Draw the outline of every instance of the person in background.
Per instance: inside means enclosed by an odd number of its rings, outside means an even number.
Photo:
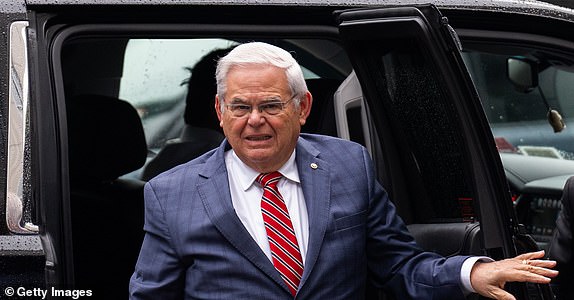
[[[573,234],[574,228],[573,216],[574,202],[574,177],[570,177],[565,184],[561,200],[562,208],[558,216],[554,233],[548,253],[549,258],[555,260],[557,263],[556,269],[561,273],[553,280],[553,285],[558,300],[567,300],[574,299],[574,262],[573,258],[574,254]]]
[[[178,139],[171,140],[167,141],[165,146],[158,153],[146,166],[142,172],[141,179],[147,181],[164,171],[195,158],[208,151],[218,146],[224,138],[215,111],[212,109],[214,102],[213,96],[216,92],[216,84],[214,76],[217,60],[229,52],[230,48],[213,50],[204,56],[190,69],[191,75],[187,82],[188,86],[184,116],[185,125]]]
[[[545,252],[526,253],[510,259],[495,261],[481,257],[455,256],[446,258],[423,250],[416,244],[382,186],[377,181],[373,164],[365,148],[355,143],[327,136],[299,133],[311,110],[312,96],[307,89],[300,66],[290,54],[283,49],[264,43],[255,42],[239,45],[218,61],[216,72],[217,90],[215,109],[226,139],[218,148],[190,162],[174,168],[150,180],[145,187],[146,216],[145,227],[146,234],[130,285],[130,299],[361,299],[365,297],[367,280],[400,299],[464,299],[470,292],[500,299],[514,299],[503,288],[506,282],[517,281],[547,283],[558,273],[551,269],[555,262],[542,259]]]

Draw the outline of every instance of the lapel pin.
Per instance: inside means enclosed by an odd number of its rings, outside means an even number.
[[[316,163],[312,163],[311,162],[310,167],[315,170],[316,168],[317,170],[318,166]]]

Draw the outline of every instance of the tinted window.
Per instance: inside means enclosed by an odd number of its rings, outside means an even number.
[[[389,86],[389,93],[394,116],[400,123],[406,138],[413,152],[413,160],[420,173],[422,182],[429,196],[428,203],[430,210],[418,210],[423,220],[435,222],[439,219],[463,219],[467,213],[468,203],[467,199],[471,198],[472,194],[467,180],[469,172],[466,168],[464,153],[464,148],[459,126],[456,122],[455,110],[445,94],[434,68],[419,47],[405,44],[405,48],[397,49],[389,53],[383,57],[384,68],[390,79]],[[416,205],[424,204],[419,201],[415,201]]]
[[[423,223],[463,221],[472,219],[474,194],[469,179],[468,159],[465,155],[465,146],[455,108],[441,81],[442,76],[424,50],[416,42],[408,40],[398,40],[382,43],[377,47],[370,44],[369,59],[364,61],[364,67],[370,69],[370,73],[380,75],[382,82],[378,82],[377,90],[384,98],[383,116],[388,119],[385,126],[397,127],[393,129],[393,138],[400,156],[403,173],[407,174],[406,183],[414,215],[411,219],[404,215],[408,222]],[[398,203],[400,214],[405,200],[394,198]],[[393,142],[381,140],[385,148]]]
[[[119,93],[119,97],[129,102],[137,109],[141,116],[149,149],[155,153],[170,139],[177,138],[183,126],[183,115],[185,107],[185,100],[188,88],[187,81],[191,74],[194,65],[205,55],[216,49],[225,49],[236,44],[232,41],[223,39],[130,39],[127,44],[125,52],[123,68]]]

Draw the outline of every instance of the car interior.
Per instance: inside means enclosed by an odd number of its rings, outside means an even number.
[[[107,267],[113,267],[114,272],[105,276],[105,288],[98,294],[107,297],[117,297],[117,291],[125,289],[136,262],[139,246],[143,240],[143,181],[131,178],[127,179],[118,178],[122,175],[142,167],[147,155],[147,147],[143,130],[138,114],[131,104],[116,98],[99,95],[79,95],[68,103],[70,187],[73,231],[73,249],[78,255],[74,256],[76,286],[88,288],[102,279],[102,272],[108,271]]]
[[[139,32],[133,36],[128,32],[105,34],[88,27],[76,29],[53,50],[61,65],[54,65],[63,78],[62,102],[66,108],[69,159],[70,203],[75,282],[79,286],[116,283],[107,290],[109,298],[127,293],[127,285],[137,258],[143,235],[144,218],[143,203],[143,187],[146,181],[176,165],[213,149],[222,141],[222,135],[213,111],[213,98],[206,95],[190,97],[199,93],[214,95],[213,83],[195,82],[193,76],[200,73],[199,61],[213,51],[224,50],[244,41],[259,40],[274,44],[291,51],[303,67],[308,88],[313,96],[312,112],[301,132],[324,134],[354,141],[365,146],[375,162],[380,182],[386,187],[399,213],[422,248],[447,256],[462,254],[485,255],[485,249],[475,197],[480,193],[473,188],[464,141],[453,105],[445,101],[439,83],[432,80],[433,66],[422,60],[412,60],[422,51],[408,43],[398,42],[400,46],[376,45],[371,54],[384,53],[364,69],[380,67],[388,80],[381,89],[390,97],[381,105],[367,105],[359,79],[341,42],[330,33],[273,34],[245,33],[235,35],[198,34],[178,35]],[[369,286],[370,299],[384,299],[384,295],[374,287]],[[213,69],[214,57],[206,60]],[[413,84],[424,88],[412,91]],[[192,132],[195,138],[185,137]],[[117,272],[106,271],[113,267]]]

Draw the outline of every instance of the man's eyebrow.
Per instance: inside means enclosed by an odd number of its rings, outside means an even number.
[[[282,101],[281,97],[277,96],[271,96],[265,98],[260,101],[256,101],[259,103],[279,102],[283,102]],[[241,98],[235,97],[230,100],[230,104],[251,104],[249,101]]]
[[[282,101],[281,97],[276,96],[272,96],[270,97],[265,98],[260,102],[263,103],[276,102],[280,102]]]
[[[230,104],[247,104],[246,100],[239,98],[233,98],[230,100]]]

